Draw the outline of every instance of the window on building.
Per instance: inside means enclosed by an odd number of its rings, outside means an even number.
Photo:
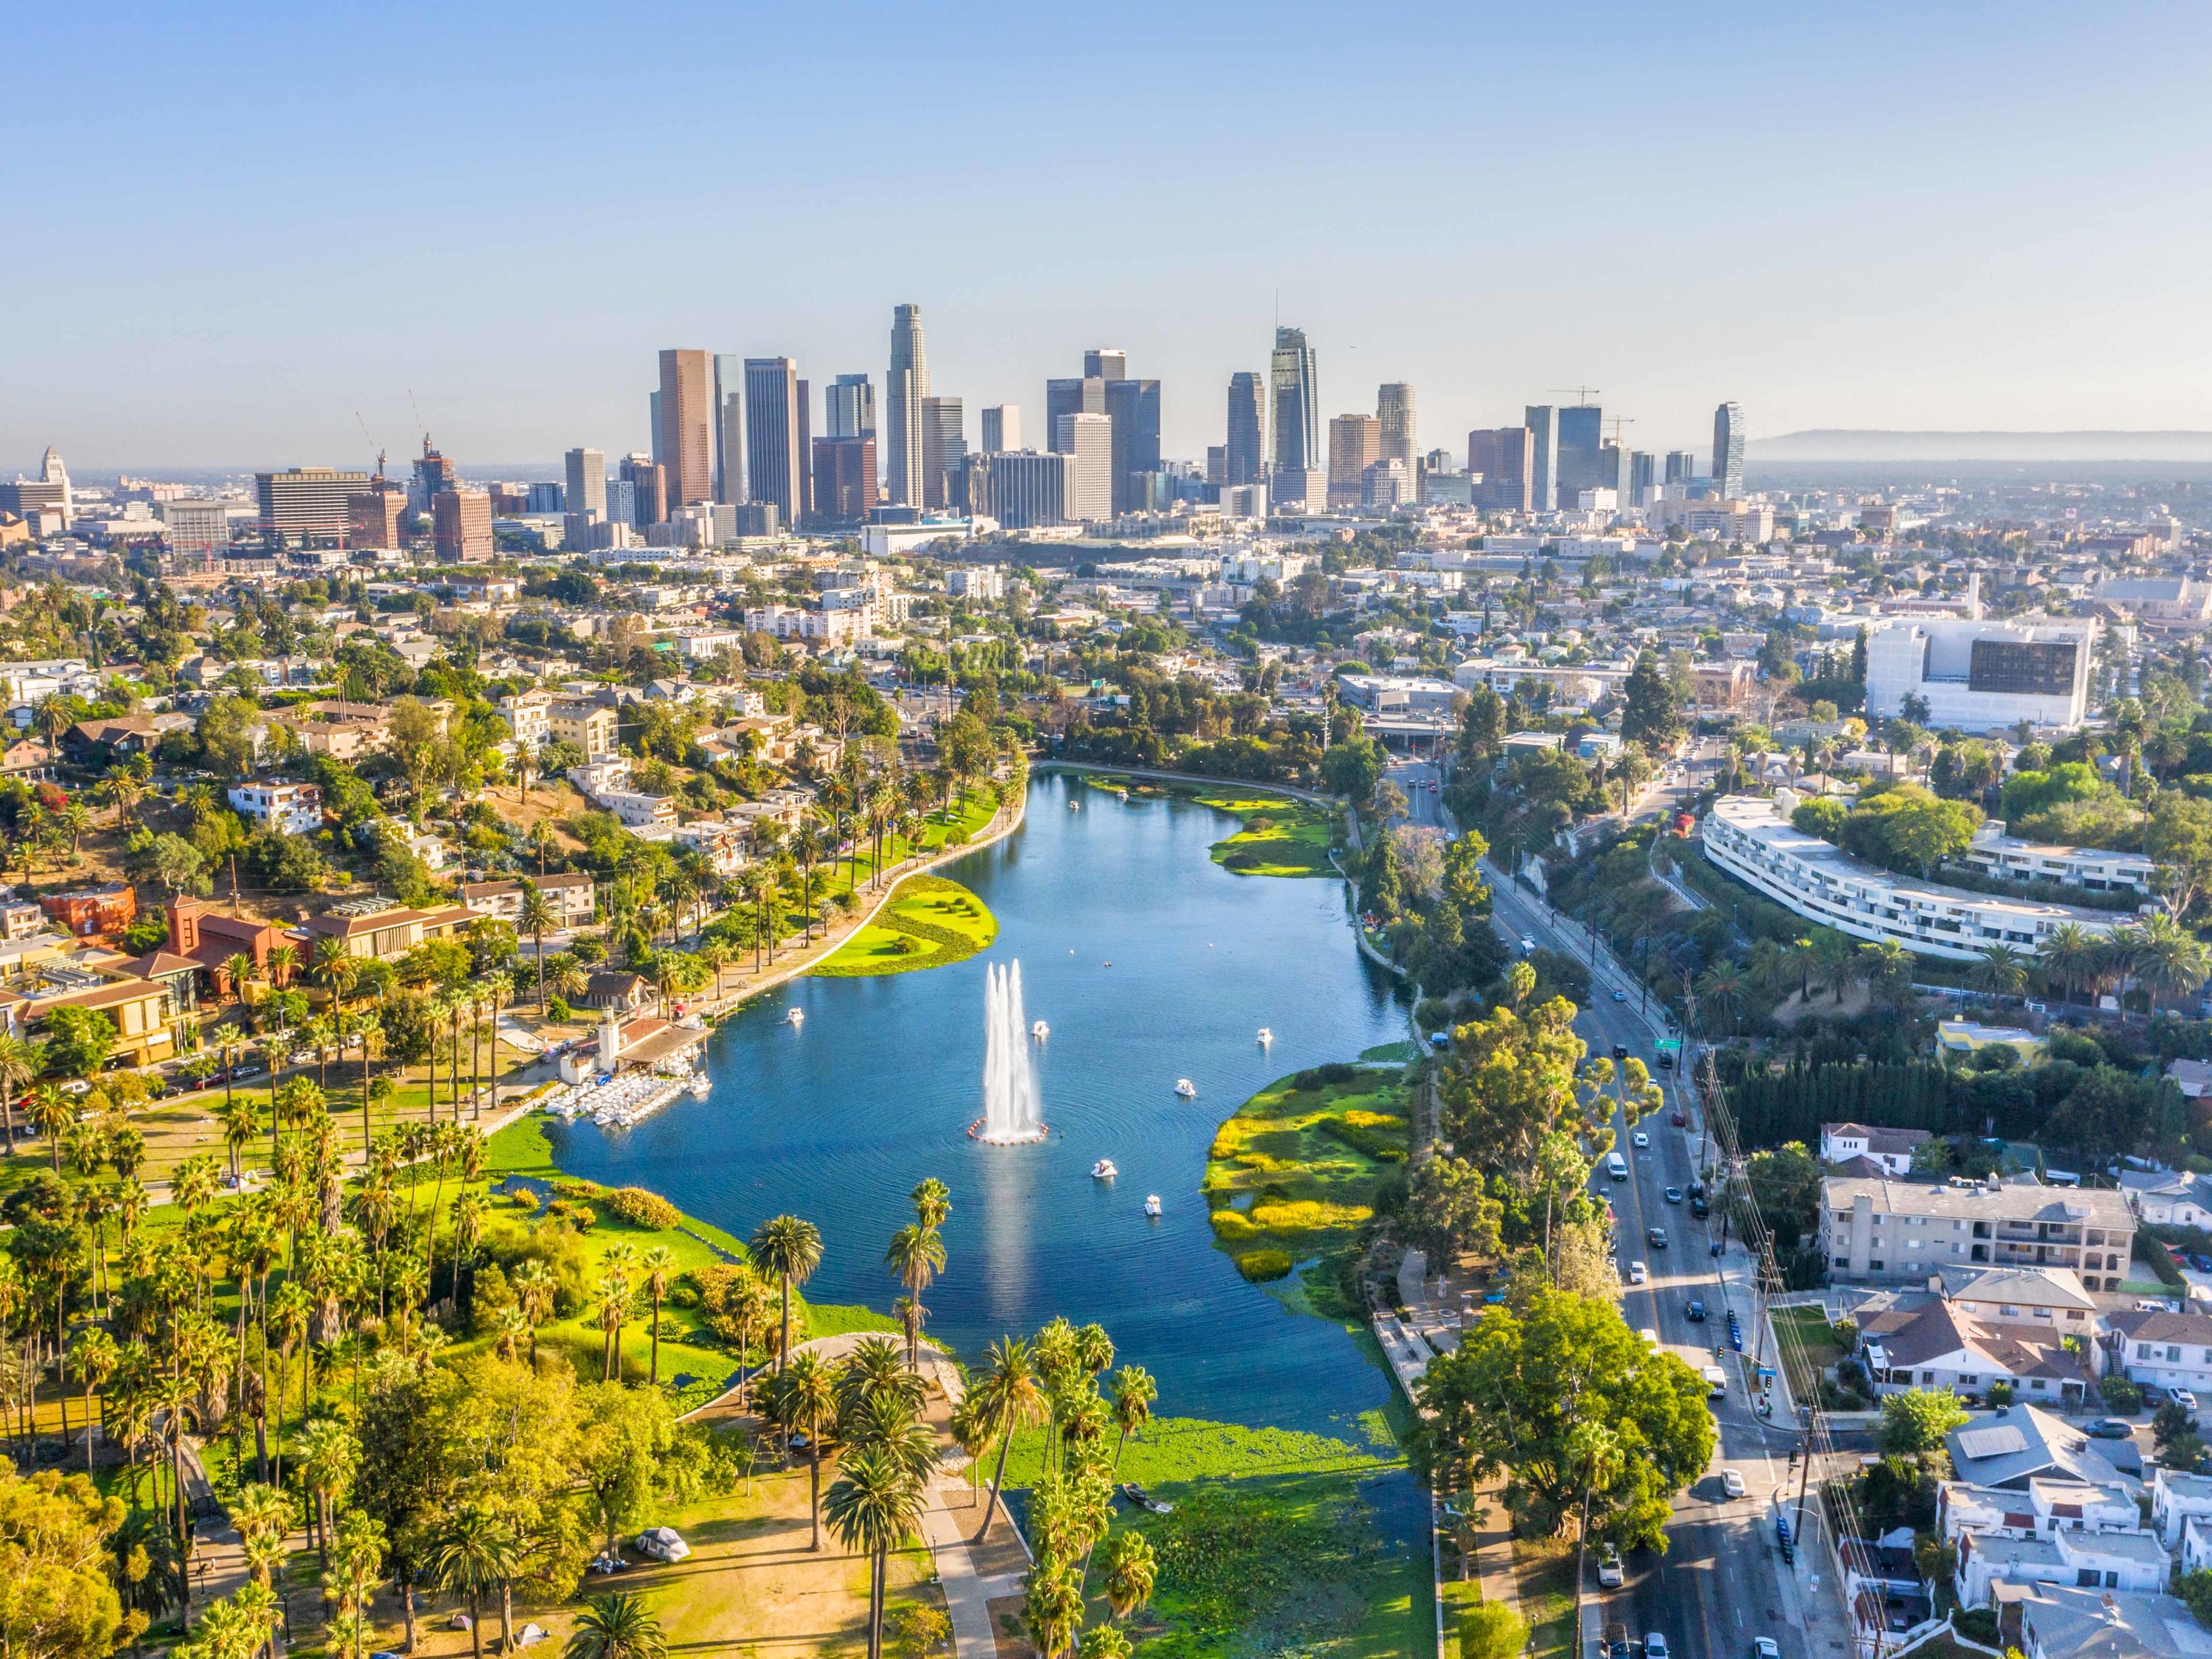
[[[1877,1272],[1885,1270],[1885,1262],[1879,1259],[1871,1259],[1869,1263],[1869,1270]]]

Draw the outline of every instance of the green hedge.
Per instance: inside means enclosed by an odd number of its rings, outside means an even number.
[[[1264,1249],[1246,1253],[1236,1258],[1237,1270],[1248,1281],[1258,1283],[1279,1280],[1288,1276],[1293,1268],[1292,1259],[1285,1253],[1278,1249]]]

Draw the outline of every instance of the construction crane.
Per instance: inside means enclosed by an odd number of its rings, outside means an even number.
[[[382,479],[385,474],[386,460],[386,453],[369,431],[360,411],[356,410],[356,420],[367,441],[377,456],[376,478]]]
[[[1622,435],[1620,428],[1627,424],[1634,423],[1636,417],[1626,417],[1614,416],[1605,421],[1604,424],[1610,426],[1613,429],[1613,441],[1617,447],[1620,444]]]
[[[1550,393],[1560,393],[1571,392],[1577,394],[1579,405],[1586,406],[1590,398],[1601,394],[1601,388],[1578,386],[1545,389]]]
[[[422,439],[423,454],[427,456],[431,453],[430,441],[428,435],[415,395],[410,387],[408,392],[410,406],[418,428],[418,434]]]

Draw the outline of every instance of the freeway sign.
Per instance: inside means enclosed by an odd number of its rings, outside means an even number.
[[[1662,1037],[1656,1040],[1655,1046],[1656,1051],[1666,1053],[1679,1053],[1681,1048],[1681,1040],[1676,1037]]]

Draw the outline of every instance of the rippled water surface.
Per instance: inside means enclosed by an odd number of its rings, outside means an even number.
[[[1339,881],[1235,877],[1211,862],[1207,848],[1235,823],[1203,807],[1158,799],[1131,801],[1050,775],[1034,781],[1026,823],[1012,836],[945,868],[993,907],[1002,928],[993,951],[949,968],[872,978],[803,979],[771,994],[718,1030],[707,1053],[714,1087],[626,1132],[552,1125],[563,1167],[604,1182],[646,1185],[741,1237],[765,1215],[790,1210],[821,1226],[825,1257],[809,1294],[888,1310],[897,1291],[881,1260],[916,1181],[934,1174],[953,1188],[947,1273],[929,1291],[930,1329],[972,1359],[1000,1333],[1029,1333],[1055,1314],[1105,1324],[1122,1352],[1160,1379],[1163,1413],[1337,1431],[1385,1399],[1389,1383],[1338,1328],[1287,1311],[1213,1249],[1199,1187],[1214,1129],[1251,1092],[1283,1073],[1404,1038],[1405,1017],[1392,981],[1358,955]],[[1030,1018],[1050,1023],[1037,1056],[1049,1141],[1024,1147],[981,1147],[965,1133],[981,1111],[985,964],[1019,958]],[[1119,1166],[1117,1182],[1094,1182],[1086,1172],[1103,1156]],[[1161,1219],[1141,1214],[1146,1194],[1163,1199]],[[1182,1076],[1198,1085],[1194,1101],[1173,1093]],[[1272,1052],[1255,1042],[1260,1026],[1274,1031]]]

